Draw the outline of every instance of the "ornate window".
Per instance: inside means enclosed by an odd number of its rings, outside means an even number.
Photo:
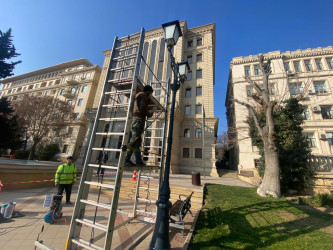
[[[202,136],[202,130],[203,129],[199,128],[195,130],[195,137],[197,138],[201,138]]]
[[[184,132],[184,137],[186,138],[190,138],[190,129],[185,129]]]

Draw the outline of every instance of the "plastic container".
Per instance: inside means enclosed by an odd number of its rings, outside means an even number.
[[[15,202],[11,202],[6,208],[4,215],[4,218],[7,219],[11,218],[16,205],[16,203]]]
[[[4,204],[2,205],[1,206],[1,210],[0,212],[3,216],[5,213],[6,209],[9,204]]]

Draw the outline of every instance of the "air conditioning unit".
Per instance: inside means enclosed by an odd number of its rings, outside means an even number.
[[[308,91],[309,96],[310,95],[311,95],[315,94],[314,90],[310,89]]]
[[[289,70],[285,73],[288,73],[286,74],[290,76],[291,75],[295,75],[295,72],[290,70]]]
[[[313,112],[321,112],[321,110],[320,106],[313,106],[312,109]]]
[[[326,134],[321,134],[320,137],[321,140],[327,140],[328,138],[327,139]]]

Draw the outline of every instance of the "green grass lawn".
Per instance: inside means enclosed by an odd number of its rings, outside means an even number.
[[[290,202],[283,198],[278,199],[274,198],[265,198],[259,197],[256,193],[256,188],[247,188],[208,184],[205,189],[205,205],[199,216],[194,237],[190,249],[301,249],[333,249],[333,215],[323,213],[309,207],[297,205]]]

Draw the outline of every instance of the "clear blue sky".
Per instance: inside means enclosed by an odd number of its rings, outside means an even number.
[[[224,104],[230,63],[233,57],[244,56],[278,50],[282,51],[320,47],[332,45],[333,37],[333,23],[332,18],[333,0],[234,0],[139,0],[45,0],[0,0],[1,11],[0,20],[0,30],[4,31],[11,27],[15,46],[22,55],[18,58],[24,62],[16,66],[14,73],[17,75],[56,64],[80,58],[86,58],[94,64],[102,65],[104,58],[102,51],[112,47],[114,35],[121,37],[138,32],[142,26],[147,30],[158,27],[165,22],[176,20],[186,20],[190,28],[214,22],[216,23],[216,70],[214,95],[215,101],[215,116],[219,117],[219,133],[227,130]]]

